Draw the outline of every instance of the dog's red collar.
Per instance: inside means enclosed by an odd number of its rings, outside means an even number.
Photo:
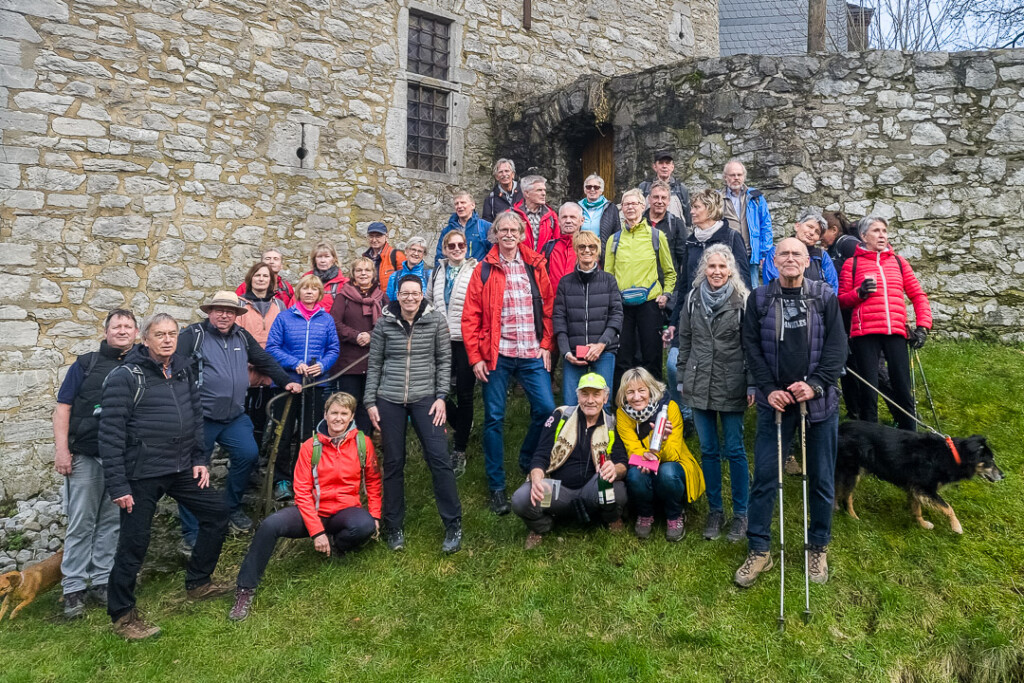
[[[951,452],[955,461],[957,465],[961,465],[961,459],[957,449],[951,437],[946,435],[945,440],[947,446]]]

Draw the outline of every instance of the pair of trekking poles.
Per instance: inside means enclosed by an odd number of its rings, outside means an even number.
[[[803,535],[805,590],[805,607],[803,618],[805,624],[809,623],[811,618],[809,580],[809,550],[808,525],[806,437],[807,423],[807,402],[799,402],[803,511]],[[777,444],[780,557],[780,595],[778,627],[781,632],[785,627],[785,615],[784,611],[785,597],[785,538],[783,508],[783,462],[785,458],[782,433],[782,411],[776,410],[775,417]]]

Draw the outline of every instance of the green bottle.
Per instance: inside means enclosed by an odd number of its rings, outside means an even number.
[[[599,464],[598,481],[598,496],[599,504],[604,505],[609,505],[615,503],[614,487],[613,483],[606,481],[600,474],[600,470],[606,461],[606,452],[602,449],[598,455]]]

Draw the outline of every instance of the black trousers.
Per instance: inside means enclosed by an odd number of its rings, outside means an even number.
[[[889,396],[900,406],[912,415],[915,414],[914,398],[911,388],[909,359],[907,340],[900,335],[884,335],[876,334],[851,338],[850,347],[860,374],[874,387],[879,387],[879,357],[884,355],[888,367],[892,393]],[[861,398],[859,412],[859,419],[872,422],[878,422],[878,395],[866,387],[861,387]],[[916,432],[916,423],[901,411],[895,409],[894,416],[899,428]]]
[[[114,622],[134,607],[137,576],[147,552],[151,536],[151,527],[158,501],[166,494],[191,511],[197,519],[199,525],[198,536],[186,570],[186,590],[208,583],[218,561],[228,526],[228,511],[222,491],[209,487],[200,490],[190,470],[130,482],[134,503],[132,513],[120,510],[121,530],[113,565],[108,584],[108,613]]]
[[[455,385],[454,400],[450,393],[446,405],[448,423],[452,426],[454,433],[453,446],[455,451],[465,451],[473,424],[474,413],[473,398],[476,379],[469,362],[464,343],[460,341],[451,341],[453,377]]]
[[[299,431],[297,443],[301,443],[312,436],[314,428],[323,418],[325,398],[322,385],[303,390],[302,394],[294,395],[290,408],[283,417],[284,429],[275,463],[274,482],[286,481],[290,482],[293,478],[295,461],[292,446],[295,430]],[[275,405],[274,410],[279,416],[283,411],[288,398],[279,399],[280,408]],[[301,424],[303,400],[305,404],[305,421]]]
[[[357,399],[357,406],[354,419],[358,429],[368,436],[373,436],[373,427],[363,402],[366,380],[366,374],[346,374],[339,377],[334,381],[334,392],[343,392],[351,395]]]
[[[279,538],[308,538],[309,534],[297,507],[291,506],[277,511],[261,522],[241,566],[237,579],[237,588],[254,589],[259,585]],[[350,507],[342,510],[329,517],[321,518],[325,530],[333,545],[332,552],[353,550],[366,542],[375,532],[375,522],[368,512],[360,507]]]
[[[431,473],[435,500],[439,514],[446,528],[461,521],[461,505],[448,451],[448,445],[444,427],[435,426],[428,412],[435,398],[427,397],[413,403],[397,404],[378,398],[376,405],[380,417],[383,453],[381,462],[383,491],[382,522],[389,529],[403,529],[405,516],[404,471],[406,456],[406,434],[407,422],[411,422],[414,430],[422,446],[424,458]]]
[[[634,358],[641,358],[641,363],[656,379],[661,380],[663,375],[662,363],[663,357],[663,346],[661,338],[663,319],[661,310],[653,299],[638,306],[623,306],[623,321],[619,348],[616,355],[615,377],[613,395],[617,391],[623,373],[634,366]]]

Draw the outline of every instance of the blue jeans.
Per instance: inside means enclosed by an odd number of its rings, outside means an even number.
[[[709,510],[723,512],[721,461],[724,457],[729,463],[732,497],[733,516],[746,516],[749,493],[749,477],[748,460],[744,444],[744,413],[694,409],[694,421],[700,442],[702,457],[702,464]],[[719,418],[721,420],[724,449],[720,443],[718,427]]]
[[[628,466],[626,482],[629,499],[633,502],[638,516],[653,516],[655,511],[655,498],[661,503],[667,520],[681,517],[686,499],[686,490],[685,473],[680,463],[668,461],[660,464],[657,474],[634,466]]]
[[[830,543],[834,493],[834,473],[837,443],[838,411],[819,423],[807,423],[807,460],[809,524],[809,545],[824,546]],[[771,548],[771,527],[778,484],[778,457],[776,429],[773,409],[758,406],[755,445],[754,481],[749,504],[748,545],[749,551],[766,552]],[[787,449],[799,424],[800,418],[797,406],[789,406],[782,418],[782,444]],[[800,510],[798,499],[790,504]]]
[[[483,444],[486,474],[490,491],[505,490],[504,451],[504,422],[508,389],[513,377],[522,385],[531,406],[531,421],[519,453],[519,465],[523,473],[527,472],[539,439],[544,422],[555,409],[550,377],[541,359],[513,358],[499,355],[496,366],[489,374],[488,379],[482,386],[482,395],[484,406]]]
[[[668,351],[666,365],[666,371],[667,389],[670,400],[675,401],[679,407],[684,421],[693,421],[693,410],[683,402],[681,394],[678,388],[679,381],[678,376],[677,362],[679,353],[678,346],[671,346]]]
[[[253,468],[258,461],[259,451],[253,433],[253,425],[249,417],[244,413],[227,423],[204,419],[205,453],[212,453],[215,444],[219,443],[228,453],[230,466],[225,483],[225,501],[229,514],[239,509]],[[179,503],[179,514],[181,518],[183,538],[194,544],[198,533],[198,522],[192,513]]]
[[[597,360],[581,367],[563,360],[563,403],[567,406],[574,406],[578,403],[576,392],[577,387],[581,377],[585,374],[593,372],[603,376],[610,390],[613,384],[615,363],[615,354],[607,351],[601,354]],[[610,406],[612,399],[611,394],[609,390],[609,399],[605,406]]]

